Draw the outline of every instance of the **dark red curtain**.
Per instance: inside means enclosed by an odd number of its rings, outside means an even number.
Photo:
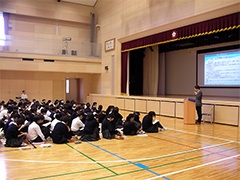
[[[127,52],[132,50],[160,44],[183,39],[185,38],[189,38],[193,37],[206,35],[212,33],[217,33],[215,32],[230,30],[236,28],[240,28],[240,13],[235,13],[229,15],[209,20],[194,24],[182,27],[152,35],[134,40],[128,42],[122,43],[122,68],[121,73],[122,71],[121,80],[121,91],[122,93],[126,93],[127,71],[127,54],[124,54]],[[175,34],[175,36],[172,35]]]
[[[192,38],[189,36],[194,36],[192,37],[203,35],[209,33],[213,33],[219,31],[224,31],[228,29],[226,28],[239,28],[240,22],[240,13],[236,13],[222,17],[217,18],[202,22],[182,27],[176,29],[163,32],[145,37],[127,42],[123,43],[122,46],[122,51],[130,51],[134,49],[142,48],[145,46],[151,46],[154,44],[158,44],[165,43],[169,42],[173,40],[180,40],[183,38]],[[173,32],[177,33],[177,37],[172,36]]]
[[[4,24],[4,29],[5,35],[8,35],[9,34],[8,30],[9,24],[9,13],[7,13],[3,12]],[[3,47],[4,52],[5,51],[9,51],[9,47],[10,46],[6,45],[4,46]]]
[[[4,27],[5,35],[8,35],[9,19],[9,13],[7,13],[3,12],[4,23]]]
[[[127,81],[127,64],[128,56],[128,52],[122,52],[121,54],[122,58],[121,56],[122,60],[121,67],[121,91],[122,93],[126,93]]]

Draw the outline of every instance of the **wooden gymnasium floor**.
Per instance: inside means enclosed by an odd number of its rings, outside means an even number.
[[[76,144],[72,143],[60,145],[53,144],[51,148],[42,148],[37,145],[37,149],[22,150],[0,146],[0,179],[18,180],[37,179],[67,179],[71,180],[76,179],[127,179],[142,179],[189,180],[229,180],[227,179],[235,180],[240,179],[240,160],[239,128],[237,127],[215,124],[206,123],[199,125],[184,125],[182,119],[176,119],[163,117],[159,117],[161,123],[169,129],[165,131],[143,137],[136,136],[132,137],[128,136],[123,140],[108,140],[102,139],[97,142],[84,142],[80,144]]]

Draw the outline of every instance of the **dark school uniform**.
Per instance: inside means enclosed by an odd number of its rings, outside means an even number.
[[[105,118],[102,123],[102,134],[103,138],[107,139],[111,139],[114,138],[115,134],[116,134],[114,124],[106,118]]]
[[[137,124],[134,123],[136,122],[129,121],[125,121],[123,126],[124,130],[123,128],[123,133],[126,135],[136,135],[139,128],[138,129]]]
[[[84,128],[83,133],[80,139],[82,141],[96,141],[100,139],[99,132],[99,123],[95,120],[97,119],[92,118],[94,119],[87,119],[85,123],[85,127]]]
[[[142,123],[142,127],[143,131],[150,133],[157,133],[158,131],[159,126],[161,128],[163,128],[163,126],[158,122],[154,124],[153,124],[152,120],[152,116],[148,115],[147,115],[145,116],[144,117]]]
[[[20,147],[22,143],[26,137],[27,136],[23,136],[19,137],[18,136],[20,133],[18,129],[18,127],[16,123],[14,122],[12,122],[9,126],[6,132],[6,142],[5,146],[8,147]]]
[[[67,143],[72,137],[72,136],[66,124],[62,122],[58,122],[55,126],[52,132],[52,137],[53,143],[60,144]]]

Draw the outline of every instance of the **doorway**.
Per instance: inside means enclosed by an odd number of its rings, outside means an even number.
[[[66,83],[65,81],[66,86],[65,90],[66,96],[66,100],[71,100],[69,101],[73,100],[77,103],[81,103],[84,102],[84,92],[83,79],[79,78],[66,78]]]
[[[143,60],[145,55],[144,54],[145,49],[136,49],[138,50],[130,51],[129,71],[129,94],[132,95],[143,95]]]

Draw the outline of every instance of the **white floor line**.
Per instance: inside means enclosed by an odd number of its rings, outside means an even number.
[[[146,179],[148,180],[152,180],[165,177],[176,174],[183,172],[184,172],[195,169],[206,166],[220,162],[225,161],[230,159],[235,158],[240,156],[240,154],[239,154],[237,155],[236,155],[225,158],[218,160],[203,164],[196,166],[195,166],[188,168],[180,170],[173,172],[172,172],[158,176],[156,176],[152,178]]]
[[[173,131],[175,131],[180,132],[188,134],[196,135],[209,138],[214,139],[226,141],[231,141],[232,143],[233,140],[221,138],[211,136],[207,135],[200,134],[186,131],[182,130],[174,129],[170,128],[166,128]],[[236,142],[238,141],[233,141]]]
[[[102,163],[100,164],[109,163],[115,163],[126,162],[130,161],[133,162],[142,161],[158,159],[163,158],[179,155],[184,154],[191,153],[197,151],[205,150],[208,149],[225,145],[230,144],[235,142],[224,142],[226,143],[217,144],[203,147],[189,150],[187,151],[183,151],[169,154],[158,156],[147,158],[132,159],[120,160],[113,160],[103,161],[89,162],[85,162],[77,161],[79,162],[73,161],[51,161],[33,160],[29,160],[11,159],[1,159],[4,161],[24,162],[44,163],[49,164],[49,163],[52,164],[91,164]]]

